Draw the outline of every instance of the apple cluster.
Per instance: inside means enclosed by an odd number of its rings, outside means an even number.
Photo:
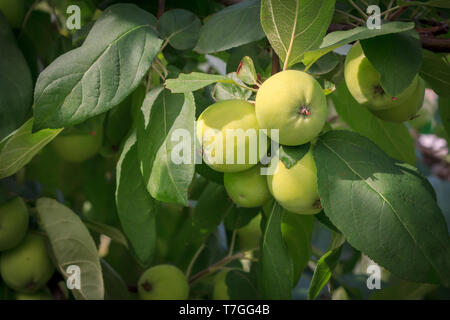
[[[17,299],[24,299],[28,300],[35,299],[39,300],[52,298],[49,292],[43,288],[54,274],[54,266],[47,251],[45,238],[41,235],[28,230],[29,222],[29,215],[27,206],[22,198],[18,197],[6,202],[0,205],[0,272],[1,278],[7,286],[15,291]]]

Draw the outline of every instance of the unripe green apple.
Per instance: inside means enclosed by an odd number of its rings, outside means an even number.
[[[290,212],[301,214],[315,214],[321,211],[322,209],[318,192],[317,179],[317,171],[311,148],[295,165],[288,169],[280,159],[275,173],[267,176],[268,184],[270,192],[280,205]]]
[[[17,28],[21,27],[25,14],[25,5],[24,0],[0,0],[0,9],[8,22],[12,27]]]
[[[254,105],[242,100],[226,100],[215,103],[204,110],[198,118],[196,132],[198,141],[203,141],[203,158],[208,165],[213,169],[220,172],[237,172],[246,170],[256,165],[260,158],[265,154],[266,150],[259,149],[259,126],[256,117]],[[233,140],[227,138],[227,132],[233,134],[237,134],[241,133],[241,139],[234,138]],[[222,148],[220,149],[220,140],[215,141],[213,134],[218,133],[218,138],[222,137]],[[243,156],[242,163],[239,163],[238,150]],[[222,150],[222,158],[217,154]],[[252,136],[252,140],[248,136],[243,134],[248,134]],[[232,163],[226,159],[233,159]],[[227,148],[227,140],[229,144],[229,148]],[[207,161],[208,156],[211,158]]]
[[[171,265],[157,265],[145,271],[141,276],[138,282],[138,291],[139,295],[142,300],[184,300],[188,298],[189,294],[189,286],[186,278],[182,271],[176,267]]]
[[[246,251],[254,249],[260,247],[261,231],[260,227],[261,219],[261,215],[260,213],[252,219],[247,225],[237,230],[237,232],[239,243],[239,249],[242,251]]]
[[[102,144],[103,129],[102,131],[101,127],[99,130],[88,133],[81,133],[64,135],[56,137],[52,142],[52,146],[61,158],[68,162],[79,163],[89,159],[96,155],[100,148]]]
[[[48,290],[42,290],[35,293],[17,293],[16,296],[16,300],[54,300],[53,296],[52,296]]]
[[[306,143],[317,137],[325,124],[327,113],[327,102],[320,84],[310,75],[304,72],[293,70],[287,70],[273,75],[262,84],[256,95],[255,109],[258,122],[262,129],[279,129],[279,143],[292,146]],[[267,132],[270,136],[270,130]]]
[[[24,238],[28,228],[29,218],[29,214],[25,203],[22,198],[18,197],[0,205],[0,251],[8,250],[17,246]]]
[[[272,197],[268,189],[266,176],[260,174],[261,166],[255,166],[247,170],[239,172],[226,172],[224,175],[224,183],[226,191],[235,204],[245,208],[257,207],[262,205]]]
[[[402,122],[410,120],[413,116],[417,114],[418,110],[422,107],[425,91],[425,84],[424,79],[418,78],[414,91],[399,105],[389,109],[381,110],[373,110],[369,109],[375,116],[383,120],[393,122]]]
[[[417,83],[419,81],[418,76],[415,77],[410,86],[397,96],[393,97],[387,94],[381,86],[380,75],[369,60],[364,54],[361,44],[358,41],[350,50],[347,55],[345,62],[345,66],[344,75],[347,86],[354,99],[360,104],[372,110],[380,110],[393,108],[402,105],[413,93],[416,89]]]
[[[48,254],[44,238],[39,235],[29,233],[21,243],[16,247],[3,253],[0,258],[0,269],[1,277],[9,287],[19,292],[26,293],[34,293],[41,289],[48,281],[51,277],[54,271],[54,267]]]
[[[214,282],[213,297],[214,300],[229,300],[228,287],[226,283],[226,278],[229,270],[223,270],[216,274],[214,278]]]

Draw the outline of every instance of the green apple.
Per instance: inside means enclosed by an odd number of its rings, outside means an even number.
[[[8,22],[12,27],[17,28],[21,27],[25,14],[25,4],[24,0],[0,0],[0,9]]]
[[[255,166],[247,170],[239,172],[226,172],[224,175],[224,183],[226,191],[235,204],[245,208],[257,207],[262,205],[271,198],[271,196],[267,184],[266,176],[260,174],[261,166]]]
[[[139,295],[142,300],[184,300],[188,298],[189,294],[189,285],[185,276],[181,270],[174,266],[170,265],[157,265],[145,271],[141,276],[138,282],[138,291]]]
[[[49,291],[44,289],[45,290],[41,290],[35,293],[17,293],[16,296],[16,300],[54,300],[53,296],[51,295]]]
[[[18,197],[0,205],[0,251],[8,250],[17,246],[24,238],[28,228],[29,219],[29,215],[27,207],[23,199]]]
[[[246,170],[256,165],[260,158],[265,154],[266,150],[259,149],[259,126],[256,117],[254,105],[242,100],[226,100],[215,103],[204,110],[199,117],[197,121],[196,135],[198,141],[202,142],[203,158],[208,165],[214,170],[221,172],[237,172]],[[241,134],[239,139],[226,139],[229,133],[238,135]],[[243,155],[242,160],[237,156]],[[222,152],[222,157],[218,153]]]
[[[275,173],[267,176],[268,186],[272,195],[282,207],[291,212],[301,214],[316,214],[322,210],[317,184],[317,171],[311,148],[295,165],[288,169],[281,160],[279,160]]]
[[[102,144],[103,138],[103,131],[100,127],[99,130],[88,132],[90,133],[77,133],[64,135],[56,137],[52,142],[52,146],[59,156],[64,160],[68,162],[80,163],[85,161],[91,158],[97,154]]]
[[[214,282],[213,297],[214,300],[229,300],[228,287],[226,283],[226,278],[229,270],[223,270],[219,272],[218,272],[214,278]]]
[[[260,227],[261,219],[261,215],[260,213],[252,219],[247,225],[243,227],[238,229],[237,232],[239,243],[239,250],[246,251],[260,247],[261,231]]]
[[[410,86],[397,96],[393,97],[387,94],[382,87],[380,81],[380,75],[378,72],[364,54],[361,44],[358,41],[350,50],[347,55],[345,62],[345,66],[344,75],[347,86],[354,99],[360,104],[372,110],[380,110],[393,108],[402,105],[414,92],[419,81],[419,76],[415,77]]]
[[[399,105],[389,109],[379,110],[373,110],[369,109],[374,115],[383,120],[393,122],[402,122],[407,121],[413,118],[421,107],[424,99],[425,91],[425,83],[423,79],[419,78],[419,80],[416,84],[415,90]]]
[[[0,258],[0,273],[2,278],[9,287],[19,292],[26,293],[33,293],[43,288],[51,277],[54,271],[54,267],[48,254],[44,238],[36,234],[28,233],[23,241],[16,247],[10,250],[4,252]]]
[[[293,70],[287,70],[276,74],[272,76],[263,83],[257,93],[255,105],[256,115],[260,127],[265,129],[279,129],[279,143],[292,146],[306,143],[317,137],[325,124],[327,113],[327,102],[320,84],[310,75],[304,72]]]
[[[408,124],[413,128],[420,130],[428,125],[435,126],[435,121],[434,116],[438,109],[438,101],[434,98],[434,94],[431,93],[427,95],[427,91],[426,90],[425,99],[422,108],[419,110],[412,120],[408,121]]]

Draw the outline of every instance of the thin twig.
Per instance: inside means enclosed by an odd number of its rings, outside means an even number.
[[[189,278],[190,274],[195,263],[200,254],[203,250],[205,246],[204,243],[198,248],[198,249],[191,260],[188,267],[185,275],[187,279]]]
[[[165,0],[158,0],[158,4],[157,19],[159,19],[161,17],[165,10]]]
[[[228,254],[228,256],[232,256],[235,244],[236,237],[237,231],[237,229],[234,229],[232,236],[231,242]]]
[[[348,0],[351,5],[359,12],[364,19],[367,19],[368,17],[366,13],[357,5],[351,0]]]
[[[27,12],[21,27],[21,31],[20,32],[19,37],[22,35],[25,30],[25,28],[31,14],[34,10],[37,5],[40,1],[41,0],[35,0],[34,2]]]
[[[346,16],[355,20],[363,24],[366,22],[362,19],[351,14],[341,10],[337,9],[335,9],[335,11]]]

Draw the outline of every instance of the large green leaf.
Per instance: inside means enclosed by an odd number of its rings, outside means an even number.
[[[63,129],[44,129],[34,133],[32,133],[33,119],[31,118],[17,130],[6,137],[0,142],[0,179],[11,175],[15,173],[25,166],[37,153],[60,133]]]
[[[337,31],[329,33],[323,40],[318,50],[310,51],[304,54],[303,62],[306,66],[310,66],[322,56],[331,51],[343,45],[351,43],[358,40],[362,40],[388,34],[407,31],[413,29],[415,25],[413,22],[388,22],[390,23],[383,24],[380,29],[370,29],[365,26],[357,27],[353,29],[344,31]]]
[[[167,79],[165,83],[165,87],[173,93],[182,93],[195,91],[209,85],[217,82],[234,84],[234,80],[226,76],[194,72],[187,74],[181,74],[175,79]]]
[[[396,96],[403,92],[410,84],[419,71],[422,64],[422,51],[420,39],[415,32],[410,31],[406,32],[389,34],[368,39],[361,41],[364,53],[376,69],[380,74],[380,81],[383,88],[389,95]]]
[[[0,140],[23,124],[26,114],[31,106],[33,89],[31,75],[25,59],[22,53],[17,46],[14,36],[2,14],[0,14],[0,107]]]
[[[414,149],[414,141],[410,135],[408,129],[404,124],[400,124],[384,121],[374,116],[368,110],[357,103],[348,90],[344,81],[338,87],[336,91],[330,95],[335,106],[336,110],[339,115],[352,129],[368,138],[374,142],[390,156],[401,161],[414,165],[416,161]]]
[[[116,4],[106,9],[96,22],[82,46],[66,53],[58,58],[39,75],[35,91],[35,106],[34,110],[35,118],[34,129],[55,128],[72,125],[109,110],[127,97],[139,84],[141,80],[148,70],[162,43],[157,37],[151,23],[154,18],[151,14],[131,4]]]
[[[174,94],[160,87],[149,92],[144,101],[139,117],[137,133],[138,153],[144,179],[149,192],[156,200],[181,204],[187,206],[188,198],[188,189],[193,177],[195,169],[193,143],[195,114],[195,103],[192,93]],[[179,132],[183,136],[176,136]]]
[[[191,12],[183,9],[174,9],[165,12],[158,21],[157,26],[160,36],[164,38],[173,47],[179,50],[184,50],[192,48],[196,45],[198,39],[201,26],[200,19]]]
[[[67,268],[72,265],[77,265],[80,269],[80,280],[81,284],[80,289],[73,289],[72,292],[77,299],[92,300],[104,299],[104,286],[101,267],[96,245],[88,230],[79,217],[71,210],[62,204],[53,199],[47,198],[39,198],[36,203],[36,208],[43,228],[48,236],[60,272],[66,279],[69,275],[65,272]]]
[[[257,288],[255,284],[254,273],[247,273],[240,270],[232,269],[227,272],[225,281],[228,289],[228,294],[231,300],[252,300],[258,298],[258,293]]]
[[[325,213],[353,247],[363,252],[378,264],[384,267],[400,278],[417,282],[440,283],[450,287],[450,239],[445,220],[436,202],[435,195],[430,184],[414,167],[397,162],[382,152],[375,144],[358,134],[343,130],[329,132],[319,137],[315,150],[319,192]]]
[[[262,239],[260,261],[258,265],[258,288],[262,299],[290,299],[293,285],[294,271],[294,267],[292,259],[290,256],[282,235],[281,228],[283,209],[278,203],[274,202],[270,207],[270,211],[264,212],[262,222]]]
[[[318,48],[325,34],[333,16],[335,3],[335,0],[262,0],[261,11],[261,24],[272,46],[280,58],[285,62],[285,66],[290,66],[301,61],[304,53]]]
[[[116,201],[119,218],[124,232],[129,240],[135,254],[139,261],[145,265],[150,263],[154,255],[156,243],[156,216],[155,202],[149,194],[146,188],[139,166],[138,153],[136,139],[136,134],[134,131],[125,142],[119,159],[117,165],[117,176]]]
[[[264,37],[264,33],[259,20],[260,6],[260,0],[247,0],[228,7],[220,11],[208,19],[201,29],[200,33],[200,37],[195,50],[201,53],[209,53],[226,50],[235,47],[243,45],[260,39]]]
[[[436,54],[432,52],[427,50],[423,50],[423,63],[420,72],[420,74],[437,94],[444,97],[450,98],[450,65],[444,61],[441,57]]]

